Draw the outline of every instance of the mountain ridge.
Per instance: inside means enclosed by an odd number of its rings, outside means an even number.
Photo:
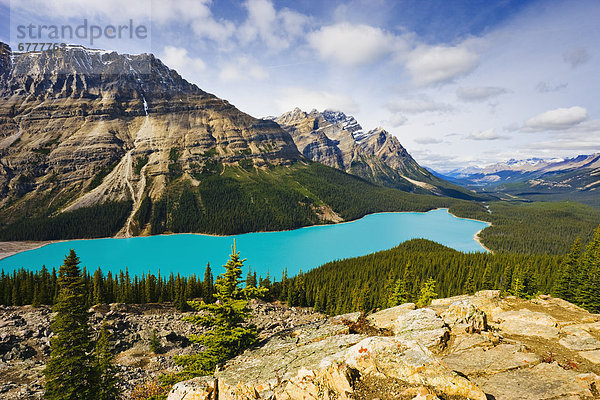
[[[435,173],[443,179],[483,192],[518,200],[532,201],[539,200],[543,201],[564,200],[576,201],[595,206],[600,206],[600,197],[598,193],[600,186],[600,153],[594,153],[589,155],[580,155],[570,158],[512,160],[483,167],[469,167],[455,170],[445,173]]]
[[[309,112],[297,108],[272,119],[289,132],[300,152],[307,158],[385,186],[406,191],[470,199],[477,199],[476,195],[436,177],[416,162],[396,137],[381,127],[365,131],[355,118],[340,111],[326,109],[322,113],[314,109]]]
[[[450,200],[429,198],[383,188],[359,177],[316,164],[301,154],[290,134],[272,120],[258,119],[240,111],[228,102],[198,88],[150,54],[126,55],[74,46],[45,52],[12,54],[6,45],[1,59],[0,105],[0,237],[4,240],[44,240],[85,237],[114,236],[122,237],[175,232],[193,232],[229,234],[260,230],[292,229],[302,226],[352,219],[377,211],[424,211],[449,204]],[[405,152],[397,140],[382,132],[375,131],[363,140],[389,141]],[[358,133],[357,123],[345,127]],[[332,120],[342,117],[332,112],[327,117]],[[412,192],[413,185],[407,182],[406,187]]]

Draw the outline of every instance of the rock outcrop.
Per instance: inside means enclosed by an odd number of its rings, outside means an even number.
[[[509,297],[501,298],[498,291],[482,291],[474,295],[435,300],[429,308],[416,309],[412,303],[380,311],[363,318],[359,313],[348,314],[306,325],[269,337],[258,348],[249,350],[217,369],[214,375],[176,384],[169,396],[169,400],[218,399],[457,399],[535,400],[564,398],[592,400],[600,396],[600,360],[594,358],[600,336],[600,315],[593,315],[564,301],[545,296],[529,301]],[[361,320],[371,325],[361,333],[349,333]],[[374,336],[366,331],[386,333]],[[517,320],[521,320],[523,326],[515,327]]]
[[[180,313],[174,310],[170,304],[157,304],[131,305],[116,303],[94,306],[90,311],[90,319],[93,331],[98,333],[102,323],[106,320],[115,347],[119,384],[126,395],[136,386],[151,381],[160,375],[178,369],[173,361],[173,356],[200,351],[200,347],[188,340],[189,335],[202,333],[196,327],[183,319],[188,313]],[[46,306],[35,308],[30,306],[18,307],[0,307],[0,399],[18,400],[42,399],[44,381],[42,375],[43,368],[50,353],[50,339],[53,333],[49,327],[52,316],[50,308]],[[259,332],[259,338],[264,340],[280,332],[291,330],[298,326],[322,323],[326,319],[323,315],[304,309],[283,307],[262,302],[254,301],[250,304],[252,322]],[[149,349],[149,342],[155,329],[161,344],[161,354],[152,354]]]
[[[252,321],[258,328],[260,339],[256,346],[217,368],[213,375],[177,383],[168,395],[169,400],[209,400],[284,399],[352,399],[356,400],[427,399],[480,399],[515,400],[600,399],[600,315],[592,314],[560,299],[544,296],[528,301],[511,297],[501,298],[498,291],[483,291],[475,294],[435,300],[429,307],[418,309],[411,303],[380,311],[367,316],[355,313],[330,318],[307,309],[293,308],[256,301],[250,304]],[[167,304],[135,305],[113,304],[95,306],[90,312],[95,331],[104,319],[109,321],[118,353],[116,357],[122,387],[128,394],[134,386],[151,381],[163,372],[178,371],[172,356],[201,350],[186,339],[189,334],[200,333]],[[42,370],[48,355],[50,309],[46,307],[34,308],[28,306],[0,308],[0,398],[15,399],[39,399],[43,390]],[[161,354],[150,354],[148,341],[155,328],[164,350]],[[514,325],[519,319],[523,325],[519,330]]]

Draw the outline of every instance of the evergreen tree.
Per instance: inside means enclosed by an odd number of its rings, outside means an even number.
[[[568,301],[574,301],[576,289],[579,285],[578,282],[578,267],[581,251],[581,241],[578,237],[573,244],[570,251],[567,256],[561,264],[559,268],[559,271],[552,290],[553,295]]]
[[[152,337],[151,338],[149,347],[151,352],[156,354],[160,353],[161,349],[161,346],[160,339],[158,338],[156,329],[154,329],[152,333]]]
[[[91,354],[92,346],[88,324],[88,315],[85,303],[86,291],[79,267],[79,259],[72,249],[59,270],[58,284],[60,288],[58,300],[53,309],[56,314],[55,320],[50,324],[54,335],[51,339],[51,351],[50,358],[44,371],[46,382],[45,398],[52,400],[84,400],[96,398],[97,390],[96,372]]]
[[[100,337],[96,344],[96,366],[98,377],[98,392],[95,399],[100,400],[117,400],[120,396],[119,390],[117,385],[118,381],[116,374],[117,372],[113,362],[113,350],[111,340],[111,335],[108,330],[106,322],[103,322]]]
[[[408,293],[404,279],[397,279],[393,287],[392,291],[389,297],[387,307],[393,307],[407,302]]]
[[[207,264],[204,275],[203,286],[203,299],[205,303],[212,303],[214,300],[214,288],[213,275],[211,270],[210,263]]]
[[[521,274],[517,273],[513,273],[513,278],[511,286],[511,293],[512,295],[520,298],[524,297],[525,294],[523,282],[521,275]]]
[[[248,273],[246,277],[245,283],[246,287],[251,287],[256,288],[257,286],[257,284],[256,273],[253,274],[251,268],[249,268]]]
[[[203,302],[190,301],[189,303],[196,311],[208,311],[208,315],[204,314],[191,316],[185,319],[195,324],[213,328],[206,333],[199,336],[191,335],[190,340],[203,345],[205,349],[202,353],[193,355],[177,357],[176,362],[185,367],[184,372],[185,377],[213,374],[216,365],[231,358],[256,342],[257,331],[252,327],[243,325],[248,315],[247,303],[248,299],[261,292],[265,292],[263,288],[241,288],[242,278],[242,269],[245,259],[241,259],[233,243],[231,256],[224,267],[226,271],[217,277],[215,284],[215,303],[207,304]]]
[[[437,294],[435,291],[436,281],[430,277],[423,284],[421,288],[419,298],[416,304],[419,307],[424,307],[430,304],[432,299],[436,298]]]
[[[93,304],[101,304],[105,302],[104,293],[103,280],[103,276],[100,268],[95,271],[93,278]]]
[[[600,310],[600,284],[600,225],[596,230],[593,238],[588,245],[579,262],[579,288],[576,299],[581,306],[593,312]]]
[[[489,264],[487,264],[484,270],[484,273],[482,278],[482,282],[481,289],[484,290],[489,290],[494,289],[494,285],[492,281],[491,274],[491,268]]]
[[[463,291],[468,294],[473,294],[476,292],[476,288],[474,279],[474,275],[473,268],[469,268],[466,279],[463,286]]]

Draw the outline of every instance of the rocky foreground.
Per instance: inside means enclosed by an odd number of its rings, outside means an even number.
[[[218,368],[214,376],[198,378],[177,384],[169,394],[168,400],[233,399],[482,399],[510,400],[515,399],[600,399],[600,315],[591,314],[565,301],[545,296],[528,301],[510,297],[502,299],[497,291],[483,291],[473,295],[434,300],[428,308],[416,309],[414,304],[405,304],[366,316],[356,313],[330,318],[307,310],[257,302],[251,304],[253,322],[259,329],[261,340],[258,345]],[[161,373],[176,370],[172,355],[198,351],[186,338],[195,328],[183,320],[183,315],[164,305],[127,306],[120,304],[94,306],[92,319],[96,329],[105,318],[113,328],[122,385],[127,399],[135,386],[150,381]],[[33,399],[41,397],[43,386],[42,369],[48,353],[50,312],[49,308],[5,307],[0,310],[0,399]],[[160,354],[149,353],[149,339],[155,328],[165,351]]]
[[[198,378],[177,384],[169,394],[168,400],[231,399],[480,399],[512,400],[521,399],[600,399],[600,315],[593,315],[565,301],[545,296],[529,301],[512,298],[500,298],[498,291],[482,291],[473,296],[462,296],[435,300],[429,308],[415,309],[414,304],[406,304],[378,312],[364,318],[357,313],[314,322],[273,335],[256,348],[248,351],[219,368],[212,377]]]

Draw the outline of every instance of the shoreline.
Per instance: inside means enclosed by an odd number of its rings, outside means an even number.
[[[484,249],[491,254],[494,254],[494,251],[490,249],[482,243],[481,239],[479,235],[483,230],[483,229],[479,231],[474,235],[474,240]],[[492,226],[491,224],[488,226]]]
[[[356,222],[370,216],[378,214],[415,213],[424,214],[431,211],[446,210],[448,214],[459,219],[469,220],[488,224],[488,228],[492,224],[488,222],[471,218],[458,217],[450,212],[449,208],[445,207],[439,207],[426,211],[387,211],[371,213],[356,219],[334,223],[318,224],[310,225],[292,229],[267,231],[258,231],[224,235],[206,233],[190,232],[168,233],[163,233],[156,235],[143,236],[121,237],[114,236],[112,237],[86,238],[70,239],[62,239],[43,241],[8,241],[4,242],[0,241],[0,260],[7,258],[26,251],[38,249],[52,244],[70,241],[89,240],[116,239],[127,239],[147,237],[153,237],[177,235],[198,235],[216,237],[231,237],[241,235],[256,233],[272,233],[285,232],[303,229],[338,225]],[[493,251],[484,246],[478,235],[484,228],[474,234],[474,240],[479,243],[483,249],[493,254]]]

